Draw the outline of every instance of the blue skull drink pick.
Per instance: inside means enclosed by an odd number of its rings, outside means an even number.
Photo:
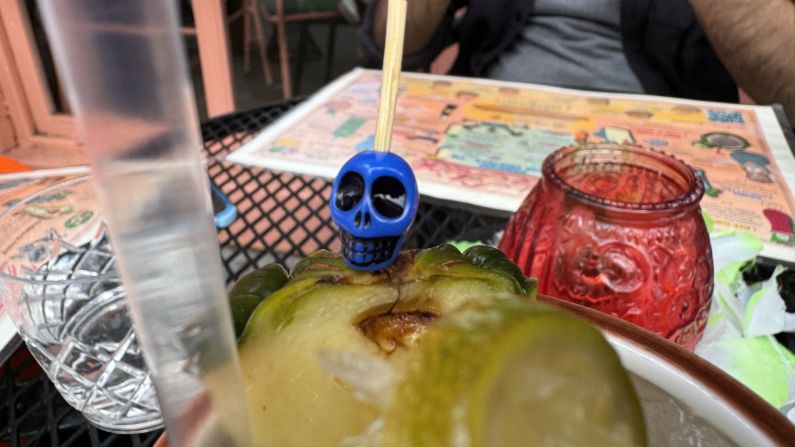
[[[418,193],[416,179],[408,163],[401,157],[390,152],[366,151],[354,156],[344,164],[334,182],[332,190],[331,215],[339,228],[342,245],[342,253],[347,264],[354,269],[373,271],[388,267],[397,256],[416,213],[418,204]]]
[[[418,191],[415,176],[409,164],[401,157],[389,152],[402,58],[407,0],[388,0],[387,25],[380,101],[374,141],[375,151],[366,151],[356,154],[343,165],[333,183],[331,201],[331,215],[339,229],[342,242],[342,254],[347,265],[358,270],[374,271],[383,269],[392,264],[398,255],[417,210],[418,202]]]

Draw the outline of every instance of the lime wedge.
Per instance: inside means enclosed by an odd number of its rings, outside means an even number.
[[[578,318],[554,310],[511,301],[504,301],[451,314],[427,331],[421,346],[408,361],[407,375],[398,386],[394,399],[385,416],[381,446],[441,447],[520,446],[611,446],[644,445],[646,440],[642,414],[636,394],[616,354],[598,331]]]

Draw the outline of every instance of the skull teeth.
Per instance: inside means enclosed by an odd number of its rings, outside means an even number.
[[[355,265],[364,267],[382,263],[388,261],[392,256],[397,247],[399,236],[394,236],[378,238],[358,238],[347,232],[342,232],[341,237],[343,254],[348,261]]]

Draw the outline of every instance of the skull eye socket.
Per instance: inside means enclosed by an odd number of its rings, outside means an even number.
[[[341,178],[335,197],[335,206],[343,211],[349,211],[360,201],[363,196],[364,190],[364,181],[361,175],[355,172],[348,172]]]
[[[384,176],[376,179],[373,183],[371,193],[371,197],[373,206],[378,213],[388,218],[396,218],[402,216],[406,203],[406,191],[404,185],[397,178],[389,176]]]

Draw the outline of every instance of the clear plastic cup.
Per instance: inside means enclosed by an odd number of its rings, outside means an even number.
[[[157,0],[115,1],[100,0],[38,0],[56,66],[75,117],[77,131],[90,164],[104,216],[112,239],[120,275],[124,280],[131,318],[154,384],[170,438],[178,446],[190,445],[192,407],[199,401],[218,423],[219,429],[225,436],[224,446],[250,446],[245,394],[225,286],[195,105],[179,28],[177,2]]]
[[[115,266],[115,259],[94,199],[93,187],[87,176],[59,183],[36,193],[10,208],[0,216],[0,234],[7,236],[0,244],[0,299],[30,351],[65,400],[96,426],[117,433],[143,432],[162,427],[163,421],[154,387],[135,336],[125,301],[126,295]]]

